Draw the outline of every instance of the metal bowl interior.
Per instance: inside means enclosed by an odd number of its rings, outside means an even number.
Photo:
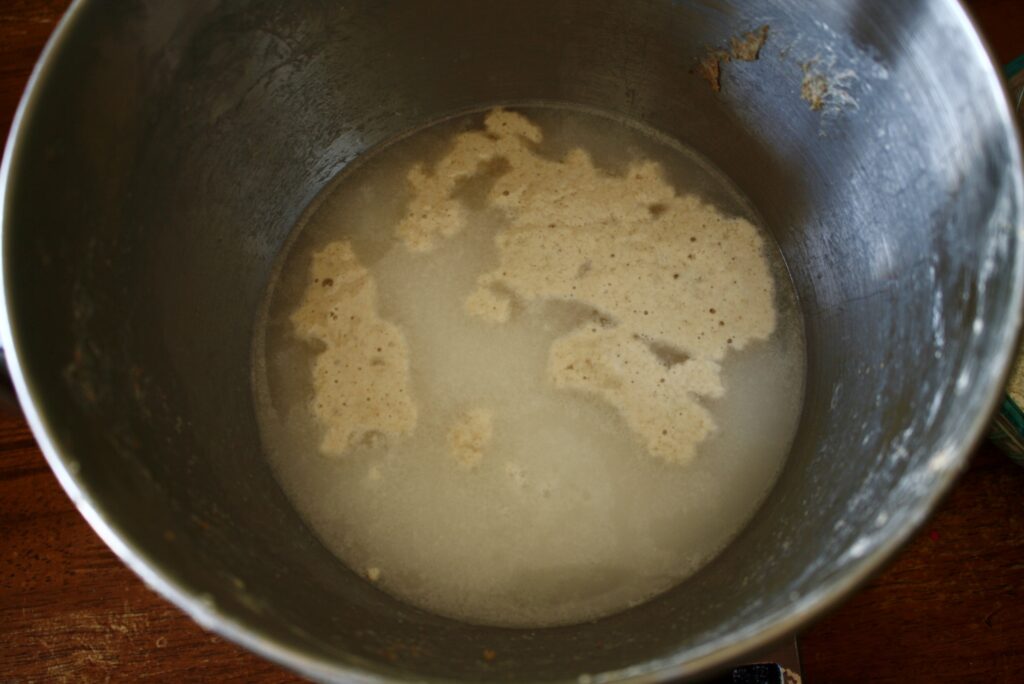
[[[522,681],[661,679],[702,673],[796,630],[839,600],[896,551],[951,484],[994,407],[1021,322],[1023,189],[1019,143],[1005,95],[985,47],[955,0],[793,3],[787,0],[598,2],[257,2],[235,1],[106,3],[78,0],[45,52],[20,111],[3,166],[3,339],[26,415],[61,482],[97,531],[142,577],[204,625],[302,673],[322,679]],[[251,399],[250,349],[256,311],[274,261],[305,206],[349,162],[393,136],[468,108],[523,102],[571,103],[626,116],[666,133],[711,158],[752,199],[783,250],[802,302],[808,346],[806,406],[788,465],[761,512],[733,544],[695,577],[650,603],[591,624],[547,630],[504,630],[459,624],[403,605],[358,578],[325,549],[295,514],[263,459]],[[758,61],[723,63],[720,93],[693,72],[708,50],[763,24],[770,30]],[[827,85],[819,110],[800,96],[807,83]]]

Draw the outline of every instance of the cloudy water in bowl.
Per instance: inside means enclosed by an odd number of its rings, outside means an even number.
[[[665,137],[596,113],[563,108],[527,107],[478,112],[444,121],[380,147],[340,173],[306,212],[268,290],[253,354],[257,412],[267,456],[286,493],[317,536],[355,572],[397,598],[434,612],[473,623],[518,627],[575,624],[627,609],[674,587],[713,558],[750,520],[774,483],[789,449],[801,410],[805,363],[800,312],[778,248],[734,185],[700,157]]]

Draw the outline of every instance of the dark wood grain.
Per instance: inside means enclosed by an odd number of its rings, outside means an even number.
[[[1018,56],[1024,53],[1024,3],[1020,0],[968,0],[967,4],[977,20],[997,59],[1002,64],[1007,64]]]
[[[808,682],[1024,682],[1024,470],[988,444],[976,451],[970,469],[930,523],[890,567],[843,606],[800,638],[806,677]]]
[[[298,681],[286,672],[201,629],[176,608],[146,588],[141,581],[118,560],[85,523],[53,477],[23,420],[0,416],[0,556],[0,682],[93,682],[150,680],[163,681],[277,682]]]
[[[59,487],[21,419],[0,418],[0,682],[212,681],[235,682],[295,682],[295,677],[202,630],[178,610],[148,590],[95,536]],[[872,682],[1024,682],[1024,471],[986,444],[975,454],[970,469],[924,531],[891,566],[842,607],[801,636],[806,680],[815,683]],[[66,5],[66,0],[0,0],[0,129],[6,133],[35,58]],[[971,5],[1001,61],[1024,52],[1024,0],[978,0]]]

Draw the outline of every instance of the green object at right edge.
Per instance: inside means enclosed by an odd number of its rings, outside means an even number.
[[[1007,393],[990,429],[990,439],[1008,454],[1017,463],[1024,466],[1024,410]],[[1024,54],[1008,64],[1005,70],[1013,103],[1019,118],[1024,122]],[[1019,349],[1017,364],[1024,362]]]

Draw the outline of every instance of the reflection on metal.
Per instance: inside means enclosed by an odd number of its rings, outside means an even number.
[[[0,333],[24,413],[60,482],[101,537],[148,583],[208,628],[318,681],[579,681],[666,681],[714,672],[796,632],[851,593],[906,542],[958,476],[999,401],[1022,317],[1024,197],[1019,139],[1000,76],[958,0],[787,0],[610,2],[603,0],[266,2],[227,0],[105,2],[78,0],[63,20],[33,77],[11,133],[0,179],[3,228]],[[598,622],[550,630],[490,630],[439,618],[396,601],[352,573],[324,548],[290,507],[263,458],[251,398],[251,351],[256,307],[291,227],[328,181],[371,146],[454,113],[493,105],[537,101],[593,106],[666,132],[715,162],[754,203],[785,255],[803,307],[808,350],[807,399],[793,451],[772,495],[747,529],[700,573],[658,599]],[[757,62],[732,62],[718,94],[689,72],[707,47],[767,22],[772,27]],[[816,59],[842,80],[842,99],[813,112],[800,97],[801,64]]]

